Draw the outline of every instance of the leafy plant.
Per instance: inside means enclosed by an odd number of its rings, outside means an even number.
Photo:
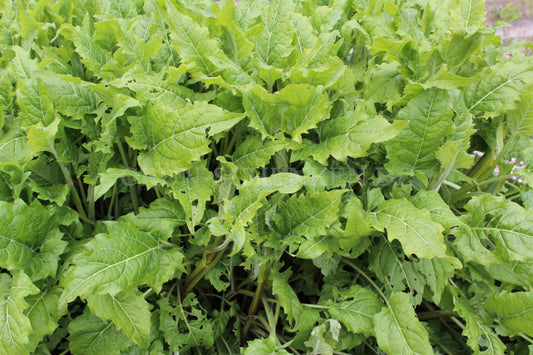
[[[215,353],[219,354],[352,353],[426,354],[433,353],[521,354],[533,351],[533,170],[533,58],[521,54],[524,42],[503,47],[493,30],[485,27],[483,1],[309,0],[246,0],[235,6],[233,1],[151,0],[17,0],[0,2],[0,353],[5,354],[94,353],[117,354]],[[516,180],[511,157],[527,163]]]

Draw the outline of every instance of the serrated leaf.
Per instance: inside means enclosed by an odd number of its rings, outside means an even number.
[[[150,304],[144,298],[142,293],[135,289],[130,291],[121,292],[115,295],[106,294],[96,295],[92,295],[87,298],[89,307],[95,315],[105,320],[110,319],[118,330],[123,330],[126,335],[138,345],[143,348],[147,348],[149,344],[149,340],[151,324]]]
[[[69,325],[69,349],[74,355],[97,354],[103,354],[118,355],[124,350],[132,345],[132,342],[121,332],[116,329],[112,322],[107,323],[86,310],[85,313],[75,318]]]
[[[202,155],[209,153],[209,142],[207,135],[211,136],[229,129],[244,117],[240,114],[227,112],[216,106],[201,102],[198,102],[177,110],[159,106],[148,106],[143,118],[130,120],[136,127],[133,131],[133,136],[127,141],[137,149],[146,148],[138,156],[139,165],[145,174],[160,177],[179,173],[192,167],[192,162],[200,159]]]
[[[315,87],[303,84],[291,84],[282,89],[279,93],[280,99],[290,104],[283,114],[281,123],[281,127],[283,131],[291,135],[296,142],[301,142],[301,134],[308,133],[309,129],[316,128],[316,124],[321,121],[326,120],[329,116],[328,98],[322,87]]]
[[[32,157],[32,153],[30,149],[28,144],[28,140],[26,136],[22,130],[18,128],[11,128],[0,140],[0,162],[17,162],[22,165],[28,162]]]
[[[312,143],[306,146],[299,151],[296,151],[293,159],[304,159],[308,156],[312,156],[316,160],[322,164],[327,166],[327,160],[330,155],[336,159],[344,162],[347,157],[358,158],[366,156],[368,150],[372,143],[383,142],[393,138],[402,130],[406,123],[396,121],[391,124],[381,117],[377,117],[371,118],[363,114],[347,113],[345,116],[327,121],[319,125],[320,139],[320,143],[316,144]]]
[[[454,310],[465,320],[466,324],[463,331],[463,335],[467,337],[467,345],[473,350],[475,354],[484,355],[492,355],[503,354],[506,348],[504,344],[491,328],[477,313],[464,298],[459,298],[454,300],[455,305]]]
[[[370,225],[379,230],[387,229],[388,240],[392,242],[395,238],[400,242],[406,255],[414,254],[421,258],[441,257],[446,258],[446,248],[443,238],[443,234],[444,228],[440,224],[433,221],[430,214],[427,210],[418,209],[405,199],[387,200],[379,206],[377,210],[369,215],[367,221]]]
[[[53,103],[47,88],[44,85],[42,79],[33,78],[33,79],[22,81],[17,85],[17,102],[21,111],[19,115],[21,119],[21,126],[27,127],[40,122],[45,126],[49,125],[53,121],[54,117]]]
[[[72,301],[78,296],[85,297],[104,294],[115,295],[123,290],[127,290],[140,285],[147,284],[157,290],[181,267],[182,254],[175,249],[164,250],[159,237],[141,231],[129,224],[118,222],[107,222],[108,233],[95,235],[86,245],[84,249],[73,258],[73,263],[66,272],[62,281],[64,289],[59,302],[60,306]]]
[[[419,259],[414,265],[415,269],[425,278],[426,285],[431,290],[432,294],[430,300],[435,303],[439,304],[445,288],[449,283],[449,281],[454,275],[456,266],[447,260],[439,258],[425,259]],[[429,300],[429,296],[425,292],[424,297]]]
[[[452,119],[453,113],[451,109],[447,92],[439,89],[431,89],[423,92],[408,103],[398,114],[397,120],[407,121],[408,125],[398,136],[387,142],[387,154],[390,161],[385,166],[396,174],[406,174],[413,175],[417,171],[430,172],[438,163],[435,156],[436,151],[443,142],[443,137],[452,132]]]
[[[272,338],[268,338],[266,339],[258,339],[248,342],[246,347],[241,349],[243,355],[255,355],[259,354],[264,355],[262,354],[277,355],[286,355],[291,354],[284,350],[276,350],[276,341]]]
[[[448,230],[455,226],[462,224],[460,218],[455,215],[450,208],[438,193],[434,191],[427,191],[421,190],[415,195],[408,198],[411,203],[418,209],[425,209],[429,211],[433,220],[440,224]]]
[[[67,77],[65,76],[64,80],[59,79],[53,80],[43,80],[49,92],[51,97],[54,102],[54,106],[57,111],[67,116],[71,116],[75,119],[83,119],[84,115],[88,113],[93,113],[98,107],[101,101],[93,90],[76,82],[72,81]]]
[[[375,316],[374,321],[375,325],[374,330],[379,347],[388,354],[417,354],[424,355],[434,353],[429,341],[429,337],[427,332],[417,318],[413,308],[409,301],[409,295],[395,292],[390,296],[387,307],[384,307],[382,311]]]
[[[232,156],[233,162],[238,167],[243,170],[242,176],[250,176],[254,169],[262,167],[267,165],[271,158],[276,152],[289,146],[289,142],[284,140],[270,140],[262,141],[260,137],[255,135],[246,138],[237,148]]]
[[[29,318],[23,313],[29,306],[24,298],[29,295],[35,294],[40,291],[22,271],[12,271],[13,278],[6,273],[0,273],[0,351],[7,355],[18,355],[29,354],[25,347],[29,340],[28,336],[32,333],[32,326]]]
[[[177,226],[185,225],[186,219],[184,211],[177,201],[167,198],[162,197],[152,202],[148,208],[140,207],[137,215],[131,213],[120,218],[120,220],[135,225],[141,230],[147,232],[161,231],[166,236],[170,237]]]
[[[375,316],[383,308],[383,304],[375,293],[358,285],[354,285],[347,290],[341,292],[340,297],[336,302],[331,302],[328,311],[331,316],[341,322],[350,332],[363,334],[367,336],[374,336],[374,324],[373,320]]]
[[[192,347],[201,346],[211,347],[214,342],[214,335],[213,322],[207,318],[206,312],[199,307],[198,300],[190,293],[183,301],[183,303],[176,306],[171,305],[168,298],[162,298],[157,302],[161,309],[160,320],[160,329],[163,333],[165,339],[170,346],[171,350],[175,351],[188,349]]]
[[[272,136],[279,132],[279,128],[281,124],[282,114],[285,107],[277,95],[270,94],[262,86],[255,86],[251,88],[243,91],[243,105],[250,120],[250,126],[262,134],[262,137]]]
[[[285,202],[280,205],[274,220],[282,235],[303,236],[310,238],[321,236],[326,234],[326,229],[338,218],[339,206],[342,196],[346,190],[334,190],[332,191],[317,193],[307,196],[303,194],[299,196],[295,195]]]

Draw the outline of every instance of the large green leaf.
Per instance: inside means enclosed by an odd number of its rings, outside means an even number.
[[[458,1],[451,13],[451,28],[453,32],[464,35],[465,37],[469,37],[474,34],[484,25],[485,19],[485,15],[484,0],[465,0],[463,1]]]
[[[124,350],[132,345],[132,342],[125,336],[123,332],[117,330],[112,322],[105,322],[96,316],[85,310],[85,313],[77,317],[70,323],[68,328],[70,333],[69,340],[69,349],[74,355],[97,354],[102,354],[119,355]]]
[[[289,283],[288,280],[292,273],[290,270],[288,270],[281,273],[279,271],[270,273],[270,279],[272,282],[272,292],[277,296],[284,311],[287,315],[288,321],[292,323],[293,321],[298,320],[299,316],[303,311],[303,307],[296,293]]]
[[[127,141],[135,148],[144,150],[138,156],[139,165],[145,174],[160,177],[179,173],[191,168],[194,161],[199,160],[201,156],[210,152],[207,135],[211,136],[229,129],[244,117],[240,114],[227,112],[216,106],[201,102],[196,102],[176,111],[163,106],[148,106],[143,117],[131,118],[133,136]]]
[[[108,233],[95,235],[86,245],[84,249],[73,258],[73,263],[65,274],[62,283],[64,289],[59,302],[61,307],[72,301],[78,296],[85,298],[90,296],[106,294],[115,295],[120,292],[146,283],[158,291],[162,284],[172,277],[175,271],[182,268],[181,264],[182,254],[176,249],[165,249],[161,243],[160,237],[140,231],[133,225],[120,222],[107,222]]]
[[[390,297],[387,306],[382,309],[374,318],[374,330],[379,347],[388,354],[417,354],[424,355],[434,353],[429,341],[428,333],[417,319],[413,308],[409,301],[409,295],[402,293],[393,293]]]
[[[430,171],[439,165],[435,155],[438,148],[443,142],[445,137],[452,132],[452,118],[453,114],[447,92],[439,89],[431,89],[425,91],[410,101],[407,106],[398,113],[397,119],[408,122],[407,127],[396,137],[387,143],[387,150],[389,161],[385,166],[396,174],[407,174],[412,175],[419,171],[424,172]]]
[[[340,293],[340,297],[334,302],[330,302],[330,306],[328,310],[329,314],[334,318],[338,320],[351,332],[364,334],[368,336],[374,335],[374,317],[383,309],[383,304],[375,293],[358,285],[355,285]]]
[[[275,222],[278,227],[281,234],[287,236],[304,236],[307,238],[311,238],[326,234],[326,228],[330,226],[334,221],[338,219],[339,205],[345,190],[334,190],[327,192],[316,193],[307,196],[303,194],[299,196],[295,195],[279,206],[276,216],[274,218]]]
[[[429,212],[424,209],[418,209],[405,199],[393,199],[380,204],[377,210],[367,216],[367,223],[379,230],[386,229],[388,238],[391,241],[397,239],[401,244],[406,255],[414,254],[418,257],[425,258],[442,257],[446,257],[446,245],[444,244],[443,235],[444,228],[440,224],[433,221]]]
[[[110,319],[118,330],[123,330],[126,335],[138,345],[145,348],[149,345],[149,340],[151,324],[150,305],[144,298],[141,292],[135,290],[131,291],[127,291],[114,295],[106,294],[88,296],[88,304],[91,310],[99,317],[104,320]]]
[[[285,58],[289,55],[292,48],[291,44],[293,36],[291,24],[291,16],[293,4],[291,1],[273,0],[265,10],[263,19],[264,25],[262,32],[258,36],[255,45],[255,50],[262,62],[268,65],[280,66]]]
[[[507,111],[517,108],[517,103],[521,95],[529,91],[533,80],[533,61],[530,56],[525,58],[517,55],[483,70],[474,76],[474,82],[464,89],[465,102],[467,106],[472,113],[478,113],[485,112],[492,115],[505,113]]]
[[[345,161],[347,157],[358,158],[366,156],[369,149],[372,143],[384,142],[395,137],[405,126],[404,122],[396,121],[391,124],[385,119],[381,117],[369,117],[364,114],[359,114],[348,112],[345,116],[326,121],[319,125],[320,141],[318,144],[310,143],[300,150],[295,152],[293,159],[306,159],[309,155],[322,164],[327,166],[327,160],[330,155],[340,161]]]
[[[68,242],[61,240],[63,235],[59,229],[59,225],[72,223],[75,216],[71,214],[65,216],[64,220],[54,217],[54,210],[50,208],[45,208],[37,201],[29,206],[19,199],[12,204],[0,201],[0,266],[9,270],[24,270],[34,281],[56,275],[59,257],[63,252]]]
[[[533,292],[516,292],[514,293],[502,293],[490,298],[484,303],[484,307],[490,312],[498,316],[502,325],[503,325],[509,334],[505,335],[516,335],[522,333],[533,337]]]
[[[0,350],[3,354],[10,355],[17,355],[30,354],[25,347],[29,340],[28,336],[32,333],[32,326],[29,318],[23,313],[30,305],[23,299],[29,295],[35,294],[40,291],[22,271],[14,271],[12,277],[6,273],[0,274]]]

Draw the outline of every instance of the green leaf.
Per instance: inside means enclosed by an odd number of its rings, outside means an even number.
[[[281,273],[278,271],[270,273],[270,279],[272,282],[272,290],[273,294],[277,296],[284,311],[287,316],[287,320],[291,323],[299,318],[299,316],[303,311],[303,306],[299,300],[297,295],[294,290],[289,284],[288,280],[292,273],[289,269]]]
[[[376,65],[372,70],[371,76],[367,86],[365,88],[365,96],[367,99],[382,103],[393,104],[397,102],[401,97],[403,86],[403,79],[398,70],[399,65],[396,61],[392,63],[384,63],[380,65]]]
[[[22,165],[29,161],[32,157],[32,153],[29,147],[27,138],[23,131],[17,128],[13,128],[6,133],[0,140],[0,162],[17,162]]]
[[[250,175],[254,170],[254,169],[266,166],[269,162],[271,158],[276,152],[289,146],[289,141],[283,140],[270,140],[262,141],[260,137],[256,135],[253,135],[246,138],[237,148],[232,156],[234,164],[244,172],[239,172],[240,176],[245,176],[250,177]]]
[[[21,126],[28,127],[40,122],[42,125],[47,126],[54,120],[54,112],[52,100],[49,93],[42,80],[34,78],[32,79],[20,82],[17,87],[17,102],[21,111],[19,115],[21,119]]]
[[[61,240],[63,235],[59,229],[59,225],[72,223],[70,217],[61,222],[58,212],[58,219],[54,218],[54,209],[44,207],[37,201],[29,206],[19,199],[12,204],[0,201],[0,267],[10,270],[22,270],[34,280],[44,279],[49,276],[54,276],[57,270],[59,256],[63,253],[67,243]]]
[[[112,322],[107,323],[86,310],[83,314],[75,318],[69,325],[69,349],[74,355],[97,354],[103,354],[118,355],[133,344],[123,332],[117,330]]]
[[[100,199],[103,195],[111,189],[116,182],[119,178],[123,183],[132,184],[131,182],[127,182],[124,178],[131,178],[135,179],[137,183],[145,185],[148,190],[155,186],[165,184],[165,180],[163,179],[145,175],[140,172],[128,169],[111,168],[99,174],[100,182],[95,188],[94,199],[96,200]]]
[[[169,238],[176,228],[185,224],[186,220],[184,211],[177,201],[168,198],[162,197],[151,203],[149,208],[140,207],[137,215],[131,213],[120,218],[120,220],[128,223],[134,225],[141,230],[148,233],[152,232],[159,231]]]
[[[162,298],[157,302],[161,310],[160,319],[160,329],[163,333],[166,341],[169,344],[172,351],[180,351],[199,346],[211,347],[214,342],[214,335],[213,322],[207,317],[207,313],[199,306],[198,301],[193,294],[189,294],[183,301],[183,302],[176,307],[170,304],[169,298]]]
[[[310,238],[321,236],[326,234],[326,229],[338,219],[339,206],[342,196],[346,190],[334,190],[326,192],[316,193],[309,195],[292,196],[289,200],[281,204],[274,219],[282,235],[303,236]]]
[[[421,323],[417,319],[413,308],[409,301],[409,295],[395,292],[391,295],[387,305],[382,311],[375,316],[374,321],[375,325],[374,330],[379,347],[388,354],[432,354],[433,350],[429,342],[428,334]]]
[[[242,354],[245,355],[255,355],[259,354],[264,355],[268,354],[271,355],[286,355],[291,354],[284,350],[276,350],[276,341],[272,338],[265,339],[258,339],[248,342],[246,348],[241,348]]]
[[[301,134],[308,133],[309,129],[316,128],[316,124],[321,121],[326,120],[329,116],[328,96],[323,91],[323,87],[315,87],[303,84],[291,84],[282,89],[279,93],[280,99],[286,102],[290,105],[283,113],[281,129],[285,132],[291,135],[296,142],[301,142]]]
[[[529,91],[533,80],[533,60],[529,57],[525,58],[518,56],[514,56],[509,59],[498,63],[484,70],[473,76],[474,82],[465,88],[464,93],[465,102],[469,110],[473,113],[480,113],[484,112],[488,115],[500,114],[518,107],[517,103],[521,95]]]
[[[221,13],[217,17],[217,22],[221,28],[221,41],[223,49],[230,59],[237,63],[244,59],[248,58],[251,54],[254,46],[252,42],[247,38],[245,33],[239,26],[235,20],[235,12],[234,3],[230,1],[227,1],[223,8]],[[249,17],[252,14],[248,13]]]
[[[533,238],[533,211],[525,209],[517,204],[499,197],[486,194],[472,199],[464,208],[469,212],[461,218],[465,224],[455,232],[457,239],[455,244],[464,257],[465,261],[475,261],[483,265],[488,265],[494,263],[509,263],[517,261],[527,261],[533,259]]]
[[[452,118],[453,114],[447,92],[439,89],[431,89],[423,92],[408,103],[398,114],[397,120],[407,121],[408,125],[399,135],[387,143],[387,154],[390,161],[385,166],[397,175],[405,174],[413,175],[418,171],[427,172],[438,166],[438,161],[434,155],[443,142],[443,138],[452,132]]]
[[[168,181],[169,188],[173,196],[179,201],[185,212],[186,220],[189,226],[190,230],[200,222],[204,214],[206,202],[210,200],[213,194],[214,180],[213,175],[208,169],[204,167],[205,162],[194,163],[191,169],[184,173],[176,175]]]
[[[175,174],[186,170],[192,167],[192,162],[199,160],[201,156],[210,152],[207,135],[211,136],[229,129],[243,118],[243,115],[228,112],[216,106],[201,102],[189,104],[184,108],[176,110],[160,106],[148,106],[143,118],[131,118],[130,121],[133,126],[133,135],[127,142],[136,149],[145,149],[138,156],[139,165],[145,174],[160,177]]]
[[[24,299],[26,296],[38,293],[39,289],[32,283],[28,276],[21,271],[12,272],[13,277],[5,273],[0,273],[0,351],[7,355],[16,355],[29,354],[25,347],[29,340],[28,336],[32,333],[32,326],[28,317],[22,313],[30,306]]]
[[[33,352],[45,335],[52,334],[57,327],[59,319],[63,314],[59,310],[57,306],[61,291],[58,287],[56,287],[49,289],[45,289],[40,292],[25,298],[29,305],[28,309],[25,310],[25,314],[31,322],[32,332],[29,336],[29,342],[26,348],[28,351]]]
[[[381,204],[376,211],[368,215],[367,221],[370,225],[379,230],[387,229],[387,235],[390,242],[396,239],[400,242],[406,255],[414,254],[418,257],[423,258],[441,257],[446,258],[446,248],[443,238],[443,234],[444,228],[440,224],[433,221],[430,214],[427,210],[418,209],[405,199],[396,199],[394,200],[389,200]]]
[[[243,105],[250,120],[250,126],[262,134],[262,137],[271,136],[275,135],[279,130],[281,124],[282,116],[285,107],[280,101],[279,96],[268,93],[265,89],[260,86],[255,86],[250,89],[243,90]]]
[[[308,348],[312,349],[312,354],[319,354],[332,355],[340,336],[341,325],[338,321],[333,319],[329,319],[314,328],[308,341],[304,343]]]
[[[439,305],[441,298],[446,286],[449,284],[449,280],[454,276],[457,266],[447,260],[439,258],[433,258],[431,259],[420,259],[414,264],[415,270],[422,275],[425,280],[426,286],[432,291],[431,299],[428,294],[424,292],[424,297]]]
[[[466,323],[462,334],[467,337],[467,344],[476,354],[485,355],[485,354],[490,355],[503,354],[506,348],[504,344],[491,328],[481,317],[474,308],[471,307],[467,300],[460,298],[456,298],[454,303],[455,305],[454,310],[463,318]]]
[[[172,277],[175,271],[181,268],[181,262],[183,255],[176,249],[164,249],[159,236],[152,235],[138,230],[134,225],[118,222],[108,222],[106,225],[109,232],[104,234],[99,234],[92,238],[85,246],[84,250],[80,252],[72,259],[73,263],[66,272],[62,281],[64,291],[59,301],[60,307],[72,301],[78,296],[85,297],[104,294],[115,295],[121,291],[145,284],[147,284],[156,290],[160,290],[162,284]]]
[[[313,158],[322,164],[327,166],[327,160],[330,155],[340,161],[345,161],[347,157],[358,158],[366,156],[369,149],[372,143],[384,142],[396,136],[405,126],[404,122],[396,121],[391,124],[381,117],[377,117],[371,118],[364,114],[357,114],[348,112],[345,116],[325,121],[324,123],[319,125],[320,139],[320,143],[317,144],[311,143],[300,150],[295,152],[293,160],[300,159],[304,159],[308,156],[313,156]]]
[[[421,190],[416,195],[409,197],[409,201],[418,209],[425,209],[429,211],[433,220],[440,224],[448,230],[455,226],[461,225],[462,223],[459,217],[455,216],[448,205],[436,191],[427,191]]]
[[[374,336],[374,316],[383,308],[383,304],[375,293],[361,286],[355,285],[346,290],[341,292],[340,297],[334,302],[330,301],[328,311],[331,316],[341,322],[350,332],[363,334],[367,336]]]
[[[265,10],[263,21],[264,25],[263,29],[256,39],[255,50],[261,61],[266,64],[281,67],[285,58],[289,55],[292,50],[291,41],[292,43],[293,33],[291,23],[291,16],[293,3],[289,1],[277,0],[273,0]]]
[[[507,119],[506,124],[510,133],[513,138],[519,135],[530,137],[533,133],[533,94],[529,93],[525,93],[520,99],[519,105],[518,109],[509,113],[506,117]]]
[[[451,13],[451,30],[455,33],[465,35],[465,37],[469,37],[474,34],[484,25],[485,19],[485,15],[484,0],[466,0],[464,1],[458,1]]]
[[[101,101],[93,90],[77,82],[80,80],[71,79],[66,76],[62,80],[60,79],[52,80],[45,80],[43,77],[43,81],[49,92],[54,104],[55,109],[59,112],[67,116],[71,116],[75,119],[83,119],[84,115],[88,113],[92,113],[98,108]]]
[[[54,151],[53,142],[55,137],[58,131],[58,127],[60,123],[60,119],[55,119],[49,126],[45,127],[40,123],[38,123],[30,127],[27,134],[28,140],[28,144],[30,148],[34,154],[41,152],[50,151]]]
[[[491,313],[496,314],[500,321],[507,331],[505,335],[509,335],[513,336],[522,333],[533,337],[533,292],[524,292],[506,293],[504,292],[491,297],[484,303],[484,307]]]
[[[96,295],[92,295],[87,298],[89,307],[95,315],[105,320],[110,319],[119,331],[123,329],[124,333],[139,346],[143,348],[147,348],[149,344],[149,340],[151,324],[150,304],[144,298],[142,293],[136,290],[124,291],[114,295],[106,294]]]

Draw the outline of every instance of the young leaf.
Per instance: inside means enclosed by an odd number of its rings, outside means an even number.
[[[485,17],[484,0],[467,0],[458,2],[451,13],[451,28],[454,33],[465,35],[465,37],[469,37],[477,32],[484,23],[485,21]]]
[[[267,65],[281,66],[284,60],[288,55],[292,49],[291,43],[293,38],[291,23],[291,16],[293,3],[289,1],[277,0],[273,0],[266,9],[263,20],[264,24],[263,30],[258,36],[255,45],[255,50],[263,63]]]
[[[282,273],[276,272],[270,272],[270,279],[272,282],[272,292],[277,296],[284,311],[287,315],[287,320],[292,323],[293,321],[298,319],[300,314],[303,312],[303,307],[297,296],[295,292],[288,282],[288,280],[292,273],[290,270],[287,270]]]
[[[396,292],[391,295],[387,305],[374,317],[374,329],[379,347],[388,354],[432,354],[433,350],[429,342],[428,333],[417,319],[413,308],[409,301],[409,295]]]

